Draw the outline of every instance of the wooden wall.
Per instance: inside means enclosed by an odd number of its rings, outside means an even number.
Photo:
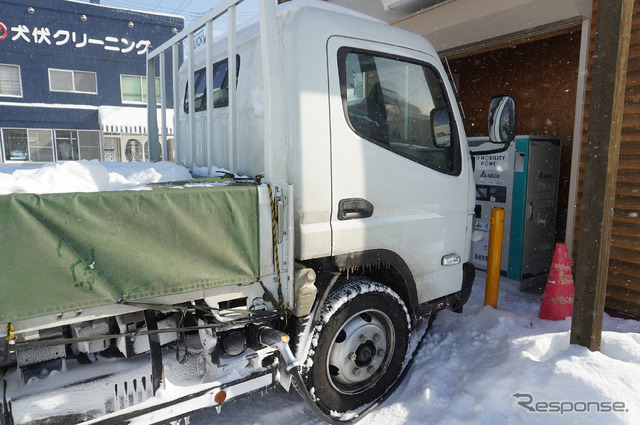
[[[627,76],[623,124],[620,147],[619,166],[617,176],[616,192],[609,264],[606,299],[605,305],[609,309],[640,317],[640,1],[636,0],[634,4],[632,29]],[[579,232],[581,199],[582,195],[584,159],[582,157],[580,172],[575,233],[574,252],[577,252],[578,244],[588,242],[580,240]],[[590,78],[592,61],[590,58],[585,111],[585,120],[583,128],[583,146],[586,142],[587,128],[590,101],[589,92],[591,87]],[[597,1],[594,1],[594,12],[591,30],[591,39],[593,40],[597,15]],[[593,53],[593,43],[590,44],[590,57]]]
[[[508,93],[514,96],[518,104],[518,134],[548,134],[560,136],[563,143],[562,150],[559,203],[560,213],[567,208],[568,199],[580,46],[580,28],[576,27],[552,36],[535,40],[520,40],[516,43],[484,52],[448,60],[460,92],[460,96],[466,116],[465,130],[468,136],[487,135],[487,110],[491,95],[499,93]],[[608,309],[640,317],[640,0],[635,0],[621,143],[609,267],[606,305]],[[573,253],[577,252],[580,241],[579,231],[584,162],[581,158],[577,208]],[[590,83],[588,79],[582,142],[586,144]],[[597,15],[597,0],[595,0],[591,34],[593,40]],[[561,222],[558,227],[561,232],[565,229]],[[593,44],[590,48],[590,56],[593,55]]]
[[[460,96],[466,117],[465,129],[468,136],[486,136],[488,107],[492,95],[502,93],[511,94],[515,98],[518,108],[518,134],[553,135],[562,137],[562,150],[559,199],[560,215],[567,210],[575,113],[575,109],[580,47],[580,26],[567,29],[552,37],[534,40],[520,40],[516,43],[499,49],[464,57],[448,60],[450,66],[460,90]],[[564,222],[557,227],[561,230],[561,238],[564,237]]]

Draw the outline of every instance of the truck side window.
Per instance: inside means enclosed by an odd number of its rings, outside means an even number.
[[[212,88],[214,108],[228,106],[228,63],[226,59],[216,63],[212,67],[213,71]],[[195,98],[195,102],[194,106],[196,112],[204,111],[208,108],[206,98],[207,94],[206,85],[207,87],[206,68],[202,68],[194,72]],[[188,82],[185,88],[184,100],[183,104],[185,113],[189,114],[189,89]],[[240,65],[240,57],[236,54],[236,84],[239,73]]]
[[[386,149],[441,172],[456,175],[460,172],[461,157],[458,138],[445,88],[436,69],[428,64],[405,58],[345,47],[339,50],[338,55],[340,74],[341,92],[346,118],[352,130],[360,136]]]

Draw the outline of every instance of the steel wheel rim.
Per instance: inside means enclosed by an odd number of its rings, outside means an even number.
[[[366,390],[374,385],[384,374],[393,356],[396,337],[392,321],[387,314],[379,310],[369,309],[357,313],[347,319],[337,332],[333,336],[328,352],[326,368],[327,377],[333,388],[339,392],[346,395],[356,394]]]

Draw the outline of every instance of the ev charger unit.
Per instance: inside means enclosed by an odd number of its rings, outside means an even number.
[[[475,156],[476,208],[475,206],[476,222],[472,246],[472,262],[478,269],[487,270],[491,210],[495,207],[504,208],[505,217],[501,267],[501,275],[518,284],[521,290],[545,285],[554,255],[561,144],[559,137],[545,136],[519,135],[505,152]],[[467,139],[472,152],[494,150],[500,145],[492,144],[487,137],[474,137]]]

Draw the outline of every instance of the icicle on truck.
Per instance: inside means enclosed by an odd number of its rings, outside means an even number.
[[[0,196],[2,247],[0,267],[0,354],[2,423],[165,423],[280,384],[288,390],[292,383],[317,415],[327,422],[354,422],[389,394],[408,370],[412,331],[419,322],[445,308],[460,312],[470,293],[475,271],[469,261],[475,192],[470,155],[455,98],[436,51],[422,37],[323,2],[299,1],[276,7],[269,1],[260,1],[260,18],[236,29],[235,6],[242,0],[228,0],[148,55],[149,82],[159,71],[163,91],[158,120],[155,101],[148,104],[151,156],[160,159],[157,127],[165,128],[167,109],[175,110],[175,159],[193,172],[194,180],[150,186],[149,190],[38,195],[16,194]],[[493,134],[503,143],[513,129],[514,109],[497,98]],[[228,36],[213,38],[212,21],[225,13],[229,18]],[[192,35],[203,27],[207,46],[195,51]],[[216,165],[230,171],[228,177],[206,178]],[[165,85],[173,88],[174,105],[166,105]],[[165,83],[167,67],[173,70],[173,83]],[[167,159],[167,136],[162,134],[162,148]],[[156,99],[154,84],[149,85],[149,99]]]

